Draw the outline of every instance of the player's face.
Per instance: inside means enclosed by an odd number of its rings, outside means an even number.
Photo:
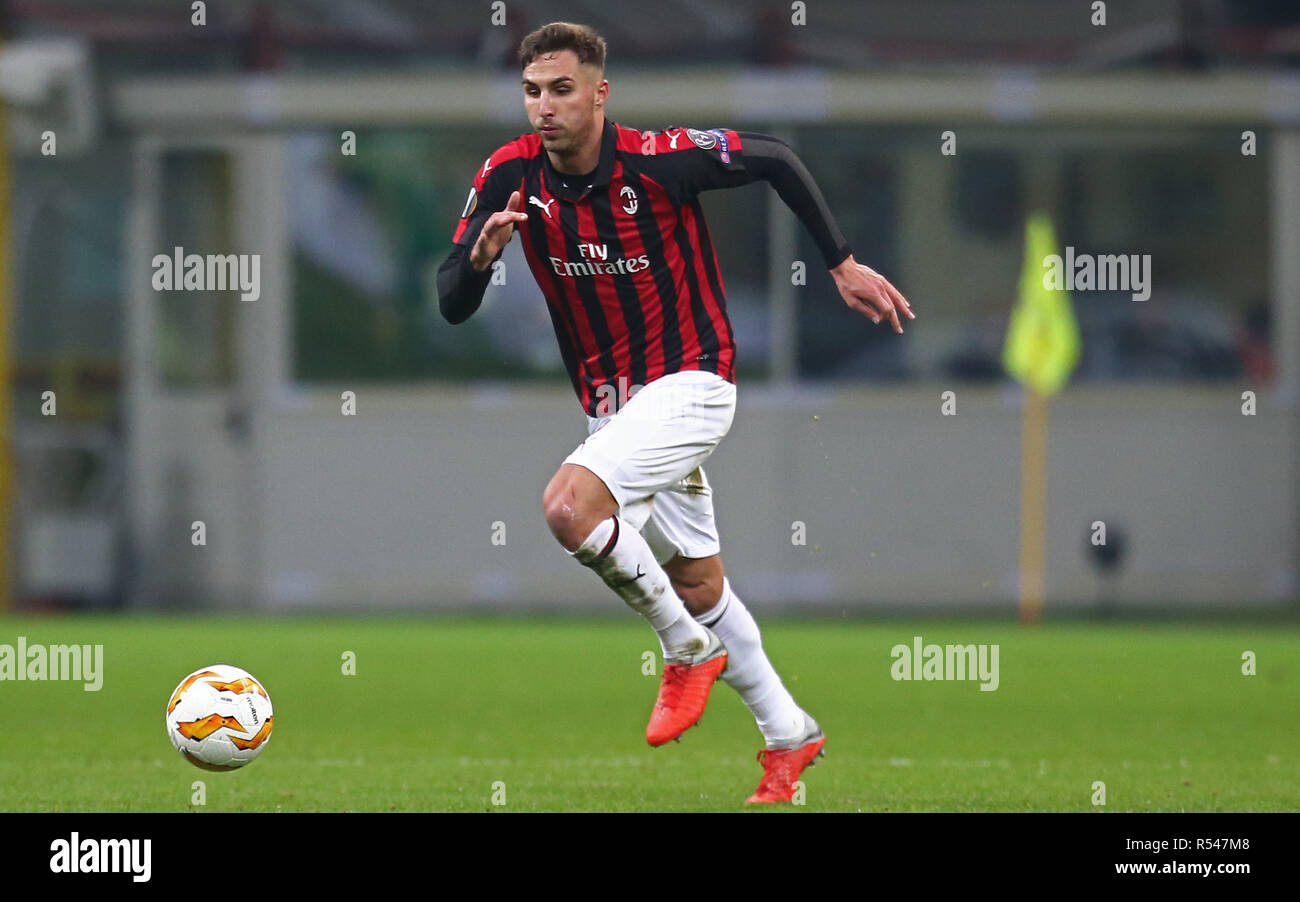
[[[539,56],[523,70],[523,83],[526,111],[530,122],[541,138],[544,150],[563,156],[578,153],[589,144],[599,111],[608,93],[608,84],[594,66],[581,64],[573,50],[563,50]]]

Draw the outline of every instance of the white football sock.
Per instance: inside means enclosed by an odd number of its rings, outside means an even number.
[[[724,577],[722,596],[715,607],[696,617],[697,621],[709,627],[720,637],[728,652],[728,662],[720,678],[736,690],[755,718],[759,729],[769,747],[778,747],[802,736],[806,729],[804,713],[784,686],[762,648],[761,635],[755,620],[741,601],[732,591],[728,580]]]
[[[673,589],[667,575],[640,534],[616,515],[601,522],[572,555],[595,572],[631,607],[642,615],[657,632],[665,659],[686,657],[707,647],[710,640],[707,631],[692,618]]]

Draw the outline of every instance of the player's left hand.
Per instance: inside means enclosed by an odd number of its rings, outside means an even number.
[[[890,321],[896,333],[902,334],[901,318],[905,316],[909,319],[916,318],[908,302],[898,290],[884,277],[870,267],[856,262],[851,254],[830,272],[841,295],[849,307],[863,314],[876,324],[886,319]]]

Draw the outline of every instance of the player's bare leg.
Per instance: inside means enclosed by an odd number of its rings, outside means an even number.
[[[799,707],[781,681],[762,648],[761,635],[752,615],[730,588],[720,555],[692,559],[677,555],[663,565],[674,588],[696,620],[709,626],[727,647],[730,659],[720,677],[737,691],[754,716],[766,743],[758,758],[764,767],[764,777],[748,803],[790,801],[794,791],[793,785],[804,769],[823,753],[825,738],[816,721]]]
[[[618,516],[619,505],[603,481],[584,466],[567,463],[561,466],[544,491],[543,504],[547,522],[558,541],[579,561],[597,573],[607,585],[652,625],[660,639],[665,665],[659,693],[645,736],[653,747],[677,738],[699,720],[713,683],[726,665],[728,651],[713,631],[697,623],[674,591],[667,575],[640,533]]]

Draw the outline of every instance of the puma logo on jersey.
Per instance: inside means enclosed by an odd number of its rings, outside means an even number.
[[[546,214],[548,219],[552,218],[548,207],[556,200],[553,198],[545,203],[542,202],[539,198],[534,195],[530,195],[529,199],[529,203],[537,206],[542,209]]]
[[[492,167],[491,164],[491,158],[489,157],[485,162],[482,171],[481,176],[485,177]]]
[[[669,138],[671,149],[676,150],[677,148],[677,141],[680,137],[683,131],[679,130],[674,134],[668,135],[667,131],[665,133]]]

